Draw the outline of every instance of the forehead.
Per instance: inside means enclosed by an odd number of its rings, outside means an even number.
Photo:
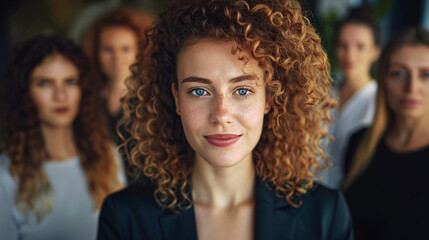
[[[116,26],[111,26],[103,28],[100,33],[100,42],[102,43],[119,42],[117,41],[128,42],[132,42],[137,41],[137,36],[133,29],[130,28],[126,26],[114,25]]]
[[[350,42],[372,42],[374,41],[374,37],[371,30],[367,25],[356,23],[351,23],[347,24],[342,27],[338,36],[338,40],[341,42],[345,41]]]
[[[44,58],[42,62],[35,66],[35,67],[32,72],[31,76],[33,77],[46,76],[53,76],[53,77],[57,76],[59,77],[65,75],[74,74],[78,74],[78,70],[76,66],[68,59],[62,55],[60,54],[54,54],[48,56]]]
[[[392,64],[400,64],[409,66],[422,67],[429,68],[429,46],[421,45],[408,45],[400,48],[391,55],[390,62]]]
[[[227,41],[208,39],[201,39],[183,48],[179,53],[177,60],[177,76],[179,80],[188,77],[193,76],[202,77],[214,80],[219,79],[230,79],[245,74],[256,75],[257,77],[262,79],[263,71],[259,66],[257,60],[252,57],[250,53],[244,50],[240,50],[233,54],[234,46],[231,41]]]

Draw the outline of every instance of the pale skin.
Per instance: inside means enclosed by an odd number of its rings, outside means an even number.
[[[341,69],[343,73],[344,81],[339,92],[339,109],[360,89],[371,81],[370,70],[371,64],[378,58],[380,50],[375,44],[373,35],[370,28],[366,25],[355,23],[349,23],[342,27],[338,36],[338,43],[335,50],[337,58],[340,64]]]
[[[126,94],[127,90],[125,83],[126,78],[131,75],[129,68],[135,61],[138,50],[138,38],[135,32],[131,28],[124,26],[113,26],[102,29],[100,36],[100,47],[98,56],[103,73],[108,77],[108,85],[106,90],[105,88],[105,97],[107,100],[109,113],[113,115],[117,114],[120,111],[121,107],[120,99]]]
[[[60,54],[55,54],[46,57],[40,64],[35,67],[30,76],[30,85],[29,89],[30,95],[36,106],[40,121],[40,126],[46,149],[49,155],[51,161],[63,161],[75,156],[78,154],[73,134],[73,129],[72,124],[78,113],[81,95],[81,91],[78,85],[79,78],[79,74],[78,70],[74,64]]]
[[[400,152],[406,152],[420,149],[429,145],[429,46],[423,45],[414,45],[402,47],[392,54],[386,81],[386,91],[388,108],[392,110],[394,117],[393,124],[387,133],[386,140],[388,145],[393,149]]]
[[[175,98],[177,114],[181,117],[186,138],[195,152],[195,162],[191,176],[192,194],[196,218],[198,238],[203,240],[212,239],[253,239],[254,229],[254,190],[255,171],[252,159],[252,151],[258,142],[261,135],[264,115],[269,111],[270,107],[266,99],[265,88],[263,82],[263,72],[255,60],[245,52],[240,52],[235,55],[231,53],[232,43],[218,40],[201,39],[192,45],[184,47],[178,55],[177,72],[178,85],[172,84],[172,91]],[[249,61],[243,71],[244,62],[238,59],[240,54],[248,57]],[[224,144],[224,139],[216,139],[220,136],[235,139],[233,143]]]

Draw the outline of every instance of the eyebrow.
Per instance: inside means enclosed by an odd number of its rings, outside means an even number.
[[[31,77],[31,81],[42,80],[47,81],[51,81],[49,82],[55,81],[55,78],[41,75],[37,76],[38,75]],[[74,78],[79,79],[79,75],[75,74],[71,74],[73,75],[69,75],[63,78],[63,79],[67,79]]]
[[[400,62],[391,62],[389,65],[388,69],[393,68],[399,68],[397,67],[402,68],[409,69],[409,67],[407,65]]]
[[[186,78],[181,81],[182,84],[186,82],[194,82],[207,84],[211,84],[212,82],[211,80],[204,78],[192,76]],[[258,78],[254,75],[243,75],[241,76],[235,77],[230,79],[229,82],[234,83],[251,80],[255,80]]]

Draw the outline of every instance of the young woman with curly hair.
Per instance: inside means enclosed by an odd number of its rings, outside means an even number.
[[[379,88],[377,94],[376,111],[373,124],[368,128],[364,128],[351,136],[350,143],[346,153],[346,168],[345,195],[350,206],[357,238],[362,239],[429,239],[429,233],[427,229],[429,217],[428,205],[429,195],[429,164],[428,160],[429,152],[429,30],[417,27],[406,30],[393,38],[382,52],[378,69]]]
[[[87,62],[80,50],[70,41],[55,37],[39,37],[28,42],[18,49],[7,70],[6,77],[2,80],[1,111],[1,122],[4,144],[0,158],[0,238],[5,240],[14,239],[41,239],[45,240],[56,239],[94,239],[96,235],[98,213],[103,200],[107,195],[120,188],[124,182],[123,170],[112,143],[108,137],[108,131],[103,120],[100,104],[98,90],[87,76]]]
[[[125,145],[132,164],[140,168],[143,174],[152,180],[153,187],[138,185],[110,196],[105,200],[100,217],[98,239],[353,239],[349,213],[342,194],[312,183],[324,154],[318,143],[327,135],[326,125],[330,122],[329,111],[334,102],[329,95],[330,80],[328,60],[318,36],[302,13],[298,2],[287,0],[233,1],[215,0],[205,1],[173,0],[149,35],[147,46],[151,46],[150,58],[139,56],[132,68],[133,76],[128,82],[129,92],[126,96],[124,124],[131,134]]]

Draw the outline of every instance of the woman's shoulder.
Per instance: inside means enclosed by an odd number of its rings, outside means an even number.
[[[13,181],[12,177],[9,170],[10,162],[10,160],[7,154],[5,153],[1,153],[0,156],[0,183],[4,183],[3,184]]]
[[[17,187],[17,182],[12,175],[9,170],[10,163],[10,159],[6,153],[2,153],[1,155],[0,153],[0,195],[1,195],[7,199],[2,199],[12,203],[14,202],[13,197]]]
[[[4,169],[7,169],[9,165],[10,161],[9,157],[8,157],[7,153],[3,152],[4,153],[0,153],[0,171]]]
[[[113,207],[115,212],[120,213],[128,213],[130,210],[134,212],[137,211],[141,211],[145,212],[145,216],[151,212],[155,214],[159,214],[162,210],[157,203],[155,199],[154,194],[155,189],[151,186],[143,184],[136,183],[124,189],[110,195],[105,199],[103,208]]]
[[[148,233],[156,230],[156,220],[162,214],[163,210],[157,203],[154,197],[154,191],[153,187],[141,184],[134,184],[134,185],[110,195],[105,199],[100,213],[99,220],[98,239],[130,239],[132,235],[142,233]],[[129,227],[133,225],[139,226],[137,232],[129,231]]]
[[[349,211],[348,210],[343,194],[340,190],[332,189],[323,185],[319,183],[315,183],[313,187],[304,195],[303,200],[303,205],[308,205],[308,207],[313,206],[321,209],[328,212],[333,211],[338,207],[342,208],[345,207],[344,211],[345,210]]]
[[[145,202],[150,201],[148,202],[155,201],[155,200],[153,195],[155,190],[153,186],[146,184],[144,184],[136,183],[112,194],[108,197],[110,198],[114,201],[118,203],[126,202],[126,204],[131,204],[134,202],[141,202],[141,201]]]
[[[350,212],[345,199],[341,191],[332,189],[316,183],[313,188],[307,192],[303,199],[302,206],[302,220],[308,220],[310,225],[312,222],[317,221],[316,226],[320,226],[322,232],[329,236],[327,239],[353,239],[353,227]]]
[[[361,128],[357,130],[352,133],[350,139],[350,144],[353,141],[355,143],[361,142],[360,141],[363,137],[365,133],[369,128],[370,127],[364,127],[362,128]]]

